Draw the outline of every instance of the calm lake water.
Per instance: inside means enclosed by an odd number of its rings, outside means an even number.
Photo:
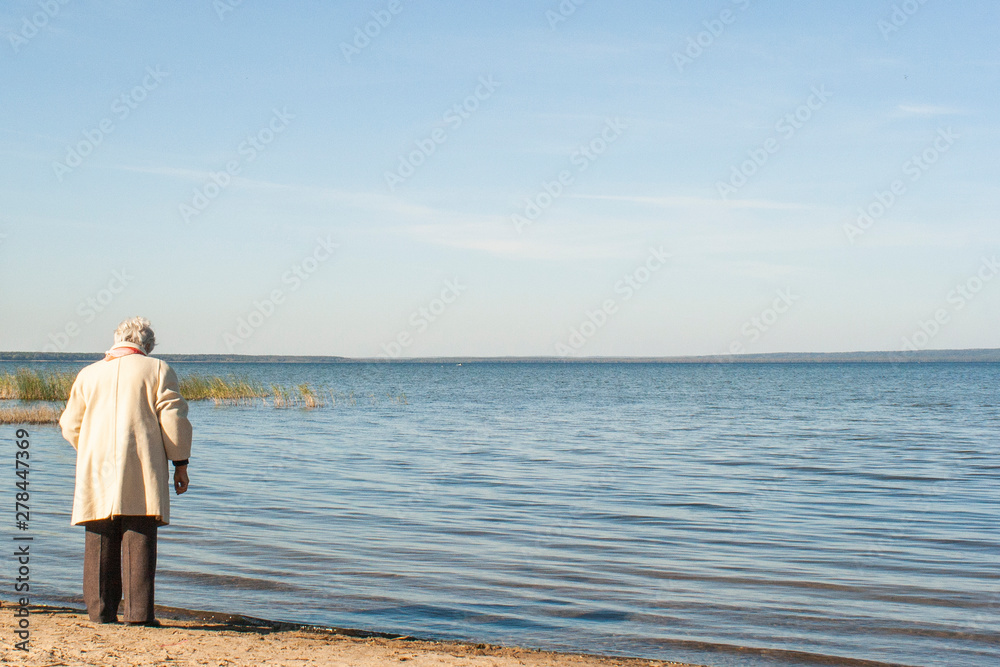
[[[160,530],[157,604],[432,637],[724,665],[816,665],[808,654],[913,665],[1000,665],[1000,404],[1000,364],[665,365],[647,364],[244,364],[175,364],[178,373],[244,374],[263,381],[328,386],[340,395],[335,406],[312,409],[191,403],[195,433],[189,494],[172,498],[172,524]],[[75,452],[52,425],[31,427],[35,600],[81,605],[83,529],[69,526]],[[0,484],[4,506],[13,507],[13,472]],[[14,427],[2,426],[7,456],[12,459]],[[5,520],[2,537],[9,542],[13,529]]]

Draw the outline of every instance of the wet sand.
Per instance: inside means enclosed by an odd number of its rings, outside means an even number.
[[[54,667],[62,665],[171,665],[256,666],[349,665],[363,667],[392,664],[448,666],[452,665],[502,667],[514,666],[543,667],[693,667],[682,663],[626,658],[615,658],[548,652],[491,645],[432,641],[347,630],[278,623],[255,618],[157,607],[157,617],[164,626],[156,628],[93,624],[81,610],[53,607],[30,607],[30,649],[27,653],[13,648],[16,641],[14,610],[6,601],[0,613],[3,640],[0,646],[0,663],[32,667]]]

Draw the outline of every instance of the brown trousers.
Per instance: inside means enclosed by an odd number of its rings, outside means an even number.
[[[150,516],[115,516],[104,520],[86,522],[83,591],[90,620],[97,623],[115,622],[124,589],[124,622],[146,622],[154,619],[154,584],[156,557],[157,519]]]

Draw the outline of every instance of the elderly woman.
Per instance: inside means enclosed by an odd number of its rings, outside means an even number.
[[[76,481],[71,524],[86,526],[83,591],[90,619],[96,623],[115,623],[124,587],[124,623],[134,625],[159,626],[154,616],[154,585],[157,527],[169,524],[169,483],[168,458],[174,465],[173,486],[178,495],[188,490],[187,466],[193,432],[187,417],[187,404],[179,392],[176,374],[165,362],[148,356],[155,344],[154,333],[147,319],[137,317],[122,321],[114,335],[115,343],[102,360],[83,368],[75,379],[66,408],[59,420],[63,435],[77,450]]]

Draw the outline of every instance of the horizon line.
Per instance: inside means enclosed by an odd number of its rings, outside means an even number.
[[[647,355],[571,356],[513,355],[492,356],[354,357],[334,355],[244,354],[220,353],[168,353],[153,356],[169,361],[179,362],[234,363],[267,360],[274,362],[328,363],[598,363],[710,363],[855,361],[862,362],[976,361],[1000,362],[1000,348],[957,348],[951,349],[897,350],[877,350],[840,352],[780,352],[760,353],[651,356]],[[0,351],[0,361],[66,362],[95,360],[103,356],[104,350],[97,352],[58,352]]]

